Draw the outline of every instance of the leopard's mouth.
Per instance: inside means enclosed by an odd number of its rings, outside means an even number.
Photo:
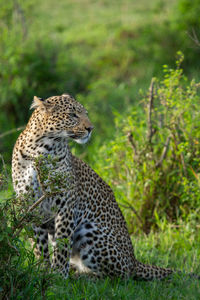
[[[79,144],[83,144],[87,143],[91,136],[91,132],[87,132],[87,134],[86,134],[82,137],[73,137],[74,140]]]

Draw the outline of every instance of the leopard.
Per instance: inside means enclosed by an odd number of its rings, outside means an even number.
[[[19,136],[15,144],[12,157],[12,177],[14,189],[17,197],[24,197],[33,204],[43,197],[43,201],[39,205],[39,213],[42,217],[39,224],[33,221],[32,226],[35,237],[35,245],[34,250],[37,257],[42,257],[50,264],[50,268],[60,273],[64,278],[68,277],[71,268],[76,268],[78,273],[84,272],[101,277],[126,277],[141,280],[163,279],[175,272],[171,269],[142,263],[136,259],[133,246],[126,222],[110,186],[87,164],[71,152],[69,144],[71,140],[84,145],[90,138],[94,127],[89,119],[87,110],[73,97],[66,93],[59,96],[54,96],[44,99],[35,96],[31,106],[34,110],[24,130]],[[47,168],[43,180],[40,169],[40,162],[47,160]],[[56,187],[52,192],[52,186]],[[53,253],[49,250],[53,248]]]

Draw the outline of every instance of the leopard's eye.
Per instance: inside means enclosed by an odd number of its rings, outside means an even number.
[[[69,116],[73,118],[78,118],[78,116],[74,113],[69,113]]]

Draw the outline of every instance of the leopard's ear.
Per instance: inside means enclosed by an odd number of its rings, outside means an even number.
[[[43,107],[44,109],[44,102],[43,104],[44,100],[43,99],[36,96],[35,95],[32,103],[30,109],[34,109],[38,107]]]
[[[54,109],[54,105],[45,102],[44,99],[40,98],[36,96],[35,95],[31,106],[30,109],[34,109],[39,107],[41,111],[48,112],[52,111]]]

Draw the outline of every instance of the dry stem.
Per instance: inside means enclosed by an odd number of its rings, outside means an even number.
[[[137,151],[135,143],[133,139],[133,136],[131,132],[128,132],[127,137],[128,137],[128,141],[129,141],[131,145],[135,155],[137,155]]]
[[[130,209],[134,212],[134,213],[138,219],[141,225],[143,226],[143,222],[141,218],[135,208],[131,205],[130,204],[126,205],[125,205],[121,203],[119,203],[121,207],[122,205],[123,208]]]
[[[27,214],[31,212],[33,210],[46,198],[46,194],[43,195],[32,205],[28,208],[27,212],[19,221],[18,225],[14,228],[13,232],[15,232],[15,231],[18,227],[19,229],[15,234],[13,237],[16,238],[14,237],[18,236],[22,229],[23,222],[26,218]]]
[[[152,122],[152,113],[154,97],[154,86],[155,80],[156,79],[152,78],[149,90],[149,95],[148,112],[148,121],[147,119],[148,124],[147,139],[150,144],[151,144],[151,141],[153,136],[155,132],[153,129]]]
[[[169,146],[169,143],[171,138],[169,135],[164,146],[160,160],[156,163],[156,167],[160,167],[162,165],[163,161],[166,157]]]
[[[6,136],[11,134],[15,132],[23,130],[25,127],[26,126],[20,126],[22,127],[15,128],[5,132],[5,133],[0,134],[0,139],[5,137]]]

